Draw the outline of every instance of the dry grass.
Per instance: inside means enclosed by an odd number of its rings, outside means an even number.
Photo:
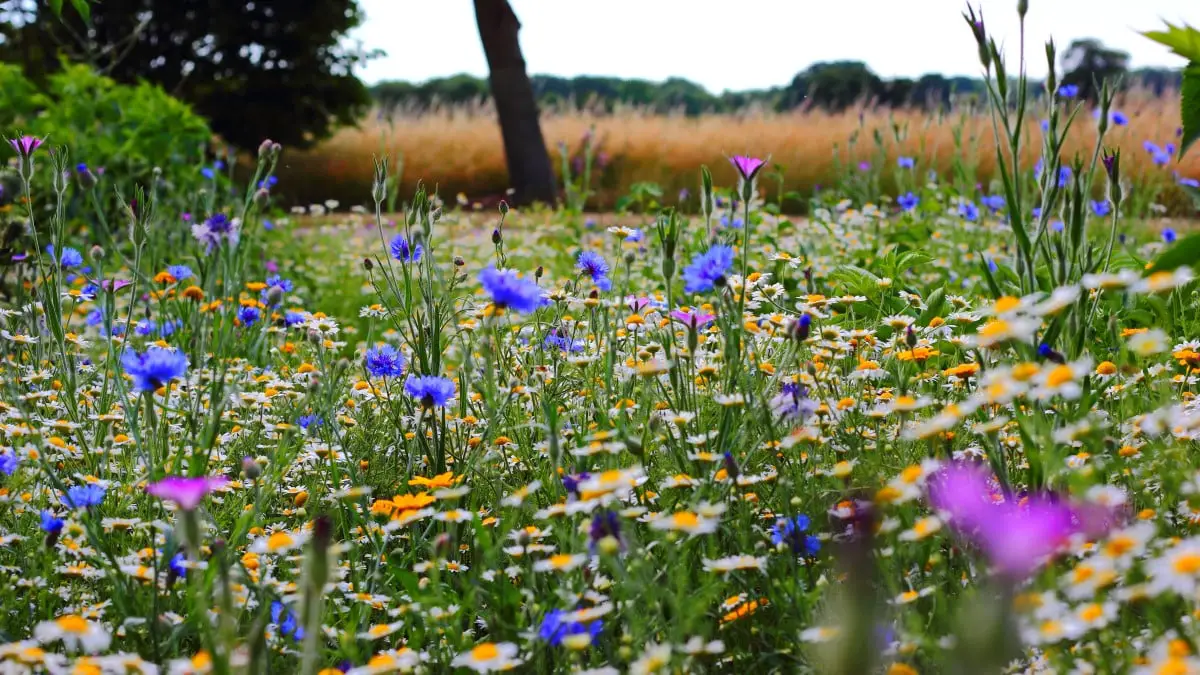
[[[854,161],[874,158],[873,131],[880,130],[886,139],[889,159],[901,154],[915,156],[925,165],[948,171],[957,151],[953,133],[956,128],[964,129],[963,161],[976,167],[980,180],[989,180],[993,167],[991,119],[978,111],[966,108],[939,116],[915,110],[883,111],[868,109],[837,114],[811,110],[788,113],[748,112],[735,115],[710,115],[691,118],[626,110],[604,115],[573,111],[545,113],[542,126],[557,167],[557,146],[561,141],[577,149],[584,133],[593,126],[609,161],[598,180],[600,190],[592,208],[606,208],[635,181],[653,181],[673,195],[679,188],[696,188],[700,164],[712,166],[719,181],[727,185],[734,178],[722,155],[737,153],[767,155],[786,168],[786,186],[804,192],[836,180],[833,156],[835,144],[846,154],[849,139],[858,131]],[[404,193],[419,179],[449,197],[461,192],[475,199],[497,198],[508,187],[500,133],[493,111],[485,105],[438,110],[421,114],[400,112],[386,118],[378,114],[356,128],[346,129],[313,151],[287,154],[281,177],[288,192],[312,200],[334,198],[345,204],[366,203],[369,195],[373,153],[401,154],[404,162]],[[1131,118],[1128,126],[1110,131],[1108,145],[1120,145],[1127,153],[1127,175],[1169,181],[1171,169],[1189,177],[1200,177],[1200,152],[1192,152],[1181,165],[1162,169],[1153,167],[1141,145],[1148,139],[1160,144],[1174,141],[1179,121],[1179,99],[1130,95],[1117,106]],[[1068,146],[1067,155],[1092,145],[1096,129],[1088,111],[1081,112]],[[893,141],[893,124],[903,129],[901,142]],[[1036,119],[1030,122],[1031,138],[1040,139]]]

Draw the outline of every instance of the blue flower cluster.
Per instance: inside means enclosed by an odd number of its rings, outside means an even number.
[[[393,346],[389,344],[385,344],[370,349],[366,352],[364,364],[369,374],[376,377],[397,377],[403,374],[405,366],[405,360],[403,354]]]
[[[496,307],[526,313],[534,311],[546,303],[541,288],[535,283],[519,277],[514,270],[497,270],[492,265],[480,271],[479,279],[483,288],[491,298]]]
[[[442,407],[452,398],[455,392],[455,383],[446,377],[426,375],[414,375],[409,377],[405,384],[405,391],[412,397],[420,402],[424,408]]]
[[[691,262],[683,271],[683,278],[685,282],[685,292],[690,293],[702,293],[711,290],[718,279],[723,278],[732,266],[734,256],[733,249],[729,246],[717,244],[712,246],[709,250],[693,258]]]
[[[419,262],[423,254],[423,248],[421,244],[411,245],[406,237],[402,234],[399,234],[391,240],[389,247],[392,257],[400,262],[411,263]]]
[[[601,255],[592,251],[583,251],[578,255],[576,267],[580,272],[589,276],[597,287],[602,291],[610,290],[611,282],[608,276],[611,268]]]
[[[180,378],[186,373],[188,366],[187,356],[183,352],[159,347],[150,347],[144,354],[128,350],[121,359],[125,373],[133,379],[134,389],[139,392],[155,391],[172,380]]]

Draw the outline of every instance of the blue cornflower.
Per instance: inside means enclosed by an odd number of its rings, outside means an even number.
[[[411,245],[407,239],[403,234],[397,234],[391,241],[389,247],[390,252],[393,258],[399,261],[407,263],[412,263],[419,262],[423,253],[423,248],[421,244]]]
[[[480,272],[479,279],[483,288],[489,295],[497,308],[514,310],[518,312],[533,312],[545,303],[542,290],[537,284],[521,278],[512,270],[497,270],[491,265]]]
[[[1161,234],[1163,239],[1165,243],[1170,244],[1175,242],[1177,238],[1177,234],[1173,229],[1169,228],[1164,228]]]
[[[964,202],[960,204],[958,212],[960,216],[969,221],[976,221],[979,217],[979,208],[972,202]]]
[[[106,488],[97,484],[89,484],[80,486],[73,486],[68,489],[67,494],[62,497],[62,502],[66,505],[72,508],[89,508],[100,504],[104,499],[106,492]]]
[[[1098,217],[1104,217],[1111,213],[1111,204],[1106,200],[1094,200],[1090,203],[1093,213]]]
[[[743,219],[735,216],[731,222],[728,214],[720,215],[719,221],[719,225],[723,228],[741,229],[744,225]]]
[[[183,377],[188,367],[188,360],[186,354],[180,351],[151,346],[146,352],[140,354],[131,350],[126,352],[122,358],[122,363],[125,373],[133,379],[134,389],[139,392],[155,391],[172,380]]]
[[[289,327],[293,327],[297,325],[305,323],[308,319],[308,317],[305,312],[290,310],[285,313],[284,322]]]
[[[918,205],[920,200],[914,193],[909,192],[898,197],[898,203],[904,211],[913,211]]]
[[[1112,111],[1110,118],[1113,124],[1117,126],[1126,126],[1128,123],[1128,117],[1120,111]]]
[[[1058,95],[1063,98],[1075,98],[1079,93],[1079,88],[1077,85],[1063,84],[1058,90]]]
[[[94,300],[97,295],[100,291],[100,287],[93,283],[87,283],[84,287],[80,289],[80,298],[85,301],[89,301]]]
[[[282,602],[278,601],[274,601],[271,606],[270,614],[272,623],[279,627],[280,634],[286,637],[291,637],[298,642],[303,639],[304,633],[303,628],[299,625],[295,613],[288,610]]]
[[[989,195],[981,198],[981,203],[994,213],[999,211],[1006,206],[1006,201],[1004,197],[1000,195]]]
[[[178,281],[182,281],[194,276],[193,272],[190,267],[183,265],[172,265],[167,268],[168,273]]]
[[[82,254],[76,249],[68,247],[64,247],[60,259],[60,265],[64,268],[70,268],[82,265],[83,261]]]
[[[242,306],[237,313],[237,318],[242,326],[250,326],[260,320],[261,316],[261,312],[257,306]]]
[[[1073,174],[1072,170],[1068,167],[1064,166],[1060,168],[1058,178],[1058,188],[1065,188],[1071,179]]]
[[[453,381],[446,377],[427,375],[414,375],[409,377],[405,384],[405,391],[412,397],[420,402],[424,408],[443,407],[455,394],[455,385]]]
[[[154,333],[157,329],[156,323],[150,319],[144,319],[135,324],[135,334],[141,336],[148,336]]]
[[[179,552],[174,555],[169,562],[169,568],[176,576],[181,577],[186,576],[187,568],[185,564],[186,558],[182,552]]]
[[[732,248],[728,246],[718,244],[713,246],[707,251],[694,257],[691,262],[683,271],[686,293],[702,293],[711,290],[719,279],[723,279],[732,266],[734,254]]]
[[[1183,186],[1193,188],[1200,188],[1200,180],[1192,178],[1186,177],[1181,177],[1178,179],[1178,183]]]
[[[548,333],[545,338],[544,343],[547,346],[554,347],[565,352],[580,352],[584,350],[586,344],[581,340],[573,340],[567,336],[558,334],[560,332],[556,329]]]
[[[613,537],[618,543],[619,547],[622,551],[625,546],[621,533],[620,519],[616,513],[607,509],[596,513],[591,523],[589,533],[589,550],[594,553],[597,542],[608,537]]]
[[[915,159],[911,157],[904,156],[900,156],[897,160],[897,164],[899,168],[912,169],[915,165]]]
[[[264,281],[268,287],[278,287],[285,292],[290,292],[294,290],[294,283],[289,279],[284,278],[277,274],[270,276]]]
[[[398,377],[404,373],[405,361],[403,354],[391,344],[384,344],[367,350],[365,357],[364,365],[370,375],[377,377]]]
[[[297,423],[302,429],[307,430],[311,427],[313,428],[320,427],[323,423],[322,418],[316,415],[309,414],[298,417]]]
[[[56,534],[62,531],[65,524],[64,520],[56,517],[50,510],[43,510],[40,515],[40,529],[50,534]]]
[[[7,476],[12,475],[16,470],[19,464],[19,458],[14,454],[10,452],[2,452],[0,455],[0,472]]]
[[[554,609],[545,615],[538,631],[539,638],[555,646],[561,645],[564,638],[572,635],[587,634],[593,639],[600,633],[603,627],[603,622],[598,620],[587,623],[566,620],[568,613],[562,610]]]
[[[1172,162],[1173,154],[1165,150],[1163,150],[1152,154],[1152,162],[1157,166],[1164,166]]]
[[[611,288],[611,282],[608,277],[611,268],[601,255],[593,251],[582,251],[577,258],[576,268],[582,273],[590,276],[594,284],[601,290],[606,291]]]
[[[1050,123],[1048,119],[1044,119],[1040,121],[1039,127],[1043,133],[1048,133],[1050,128]]]
[[[771,530],[771,542],[776,545],[785,544],[789,545],[796,554],[814,555],[820,550],[820,540],[815,536],[805,534],[809,526],[809,519],[805,514],[800,514],[791,519],[779,519]]]
[[[635,228],[626,236],[624,240],[625,242],[634,243],[640,242],[644,239],[644,234],[643,229]]]

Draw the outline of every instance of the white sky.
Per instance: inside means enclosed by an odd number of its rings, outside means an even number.
[[[677,75],[699,83],[715,93],[728,89],[751,89],[782,85],[813,62],[846,59],[864,60],[880,77],[915,76],[929,72],[975,76],[980,73],[973,39],[961,16],[964,0],[509,0],[522,24],[521,43],[530,74],[601,75],[658,80]],[[358,73],[369,83],[387,79],[417,81],[464,72],[485,77],[487,69],[474,18],[472,0],[360,0],[367,19],[353,36],[366,47],[384,49],[388,55],[372,61]],[[1132,67],[1158,65],[1181,66],[1183,61],[1136,32],[1160,28],[1162,19],[1200,25],[1200,4],[1192,0],[1029,0],[1027,51],[1031,76],[1039,77],[1045,73],[1044,41],[1052,34],[1061,53],[1073,38],[1092,37],[1130,54]],[[988,31],[1014,55],[1018,44],[1016,0],[982,0]]]

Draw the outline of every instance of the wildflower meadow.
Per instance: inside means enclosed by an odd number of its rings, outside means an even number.
[[[714,152],[673,207],[660,208],[646,188],[630,191],[617,214],[587,213],[588,177],[566,168],[566,200],[558,207],[465,209],[423,182],[401,192],[395,165],[376,159],[368,210],[289,209],[275,199],[276,172],[289,150],[265,139],[246,172],[185,151],[106,171],[55,142],[54,130],[13,135],[0,272],[0,564],[8,589],[0,600],[0,673],[108,674],[663,673],[1200,673],[1200,403],[1199,239],[1190,221],[1141,218],[1157,188],[1130,179],[1131,151],[1170,165],[1196,130],[1114,151],[1109,133],[1127,133],[1108,86],[1094,108],[1055,82],[1053,46],[1044,94],[1034,99],[973,12],[967,16],[990,87],[994,177],[979,185],[902,156],[845,177],[811,199],[807,218],[785,216],[771,200],[770,157]],[[1195,197],[1195,181],[1175,175],[1170,187]]]

